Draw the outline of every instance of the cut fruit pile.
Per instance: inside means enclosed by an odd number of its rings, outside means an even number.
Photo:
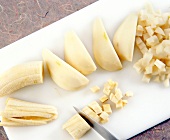
[[[121,91],[118,87],[118,83],[111,80],[109,80],[107,81],[109,82],[105,83],[103,91],[104,95],[100,98],[99,97],[100,102],[94,101],[90,103],[82,109],[82,113],[83,112],[95,121],[102,124],[107,123],[109,120],[109,118],[113,111],[112,106],[114,102],[114,105],[116,105],[116,108],[122,108],[128,103],[126,99],[128,98],[126,97],[132,97],[133,95],[133,93],[131,92],[127,92],[123,95]],[[89,129],[90,131],[90,127],[88,124],[81,120],[82,118],[77,114],[67,121],[63,126],[63,127],[74,139],[82,137]],[[94,89],[100,90],[98,89],[101,89],[97,86],[94,86],[92,92],[97,90]],[[110,99],[111,103],[109,102],[106,103],[106,101],[109,101]],[[79,125],[81,126],[77,128],[78,124]],[[80,122],[82,122],[81,125],[80,124]],[[122,98],[127,98],[125,99]]]
[[[134,67],[138,73],[144,73],[142,80],[143,81],[148,83],[152,79],[156,82],[163,82],[165,86],[165,87],[169,87],[170,71],[170,13],[166,13],[156,12],[153,9],[151,5],[147,5],[146,9],[140,11],[136,33],[136,45],[139,49],[143,55],[143,57],[135,63]]]
[[[108,80],[107,83],[104,84],[103,92],[104,94],[103,96],[99,98],[100,103],[94,101],[87,106],[82,109],[82,111],[93,119],[97,122],[101,123],[105,123],[109,121],[109,116],[112,112],[112,110],[111,106],[114,105],[115,105],[116,108],[123,108],[128,102],[125,98],[134,96],[133,95],[133,93],[129,91],[127,92],[123,95],[121,90],[118,87],[118,83],[111,80]],[[92,89],[96,89],[96,87],[98,87],[97,89],[100,90],[98,89],[100,88],[97,86],[94,86]],[[107,101],[111,101],[111,104],[110,102],[106,103]],[[93,93],[94,90],[92,90]]]
[[[28,102],[12,98],[8,98],[6,102],[6,106],[4,111],[0,113],[0,115],[2,118],[1,123],[0,121],[0,126],[29,126],[42,125],[46,124],[51,121],[57,118],[58,116],[58,114],[56,108],[52,106],[48,105],[39,104],[30,102]]]

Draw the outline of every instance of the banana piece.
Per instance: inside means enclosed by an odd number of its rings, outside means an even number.
[[[95,101],[94,101],[88,105],[96,114],[98,114],[102,113],[102,109],[99,104]]]
[[[133,57],[134,47],[136,31],[136,28],[138,19],[138,15],[134,13],[133,13],[129,15],[128,15],[116,31],[113,38],[113,42],[115,49],[117,53],[120,58],[120,59],[130,61],[132,61]]]
[[[116,52],[107,34],[103,24],[101,20],[102,19],[97,18],[94,22],[93,27],[93,51],[96,62],[104,69],[110,71],[114,71],[122,69],[122,65]]]
[[[93,110],[86,106],[87,107],[85,107],[81,110],[87,115],[97,122],[100,122],[100,118]]]
[[[2,121],[0,122],[0,126],[25,126],[38,125],[42,125],[46,124],[51,121],[55,119],[57,119],[58,115],[56,108],[52,106],[48,105],[39,104],[30,102],[28,102],[12,98],[8,98],[6,102],[6,106],[4,111],[0,113],[1,118],[2,116]],[[45,111],[46,110],[48,111]]]
[[[78,114],[75,115],[71,118],[63,125],[63,129],[65,129],[74,139],[78,139],[82,137],[85,133],[91,129],[90,125]]]
[[[58,86],[66,90],[76,90],[88,84],[89,82],[89,80],[83,75],[75,69],[61,59],[57,56],[47,49],[44,49],[42,55],[44,60],[46,64],[52,79]]]
[[[86,49],[84,45],[76,34],[75,32],[71,31],[67,33],[65,37],[65,44],[64,53],[66,62],[72,66],[73,67],[80,72],[85,75],[89,75],[90,74],[96,70],[96,66],[87,50]]]
[[[18,65],[13,67],[0,75],[0,97],[11,94],[12,93],[17,90],[26,86],[43,83],[43,65],[42,61],[35,61],[27,63]]]

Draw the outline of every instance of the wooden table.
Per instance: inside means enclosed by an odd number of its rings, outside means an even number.
[[[82,8],[98,0],[0,0],[0,48],[4,47],[9,44],[14,42],[50,24],[72,13],[77,11]],[[170,140],[170,120],[167,120],[167,121],[131,139],[136,140]],[[0,127],[0,140],[6,140],[8,139],[2,127]]]

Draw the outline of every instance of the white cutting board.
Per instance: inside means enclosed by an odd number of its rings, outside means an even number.
[[[128,62],[124,63],[122,71],[112,72],[108,72],[98,67],[97,71],[87,77],[89,78],[90,82],[86,88],[75,92],[70,92],[60,89],[50,78],[47,72],[45,73],[44,84],[27,87],[20,90],[9,96],[28,101],[53,105],[58,108],[59,115],[58,119],[44,126],[10,128],[5,126],[5,130],[10,140],[28,140],[32,139],[37,140],[72,140],[71,136],[66,131],[62,130],[62,126],[65,121],[74,115],[75,111],[72,107],[73,105],[80,108],[86,105],[90,102],[99,98],[102,94],[102,92],[95,94],[90,91],[89,88],[95,85],[102,87],[105,81],[111,78],[112,79],[118,82],[123,92],[130,90],[134,91],[134,97],[130,98],[127,106],[120,110],[114,110],[109,122],[103,126],[116,135],[120,139],[127,139],[167,119],[170,117],[170,88],[164,88],[163,84],[152,83],[148,84],[141,82],[141,75],[138,75],[132,67],[133,63],[138,59],[139,55],[135,52],[135,58],[132,63]],[[75,30],[92,56],[92,22],[95,17],[101,17],[108,32],[110,38],[112,39],[115,30],[126,16],[131,12],[137,11],[144,6],[144,0],[118,0],[102,0],[91,5],[59,21],[54,23],[49,26],[34,33],[0,50],[0,73],[14,65],[34,60],[42,60],[41,54],[42,48],[48,48],[62,58],[63,58],[64,34],[69,30]],[[167,11],[170,5],[169,1],[152,0],[155,7],[164,10],[162,11]],[[93,130],[83,137],[82,140],[93,139],[103,139]],[[7,97],[0,98],[0,111],[4,110],[5,101]]]

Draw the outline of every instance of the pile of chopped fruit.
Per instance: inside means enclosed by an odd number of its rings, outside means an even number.
[[[136,34],[136,45],[139,49],[143,55],[143,57],[135,63],[134,67],[138,73],[144,73],[142,80],[143,81],[148,83],[152,79],[156,82],[163,82],[165,87],[169,87],[170,71],[170,13],[167,13],[155,12],[150,4],[145,9],[140,11],[139,16]]]

